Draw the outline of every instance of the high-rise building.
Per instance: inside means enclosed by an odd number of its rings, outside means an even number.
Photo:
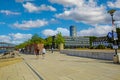
[[[89,37],[87,37],[77,36],[76,27],[74,26],[70,26],[70,36],[64,36],[65,44],[64,43],[65,48],[78,48],[82,47],[80,48],[84,47],[88,48],[90,45],[90,41]]]
[[[70,26],[70,36],[72,37],[76,37],[77,33],[76,32],[76,27],[74,26]]]

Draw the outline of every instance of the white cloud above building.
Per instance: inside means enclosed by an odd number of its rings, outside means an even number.
[[[42,34],[46,36],[53,36],[60,32],[63,36],[69,36],[69,30],[65,28],[59,27],[55,30],[49,29],[44,29],[46,30],[42,31]]]
[[[99,36],[97,37],[102,36],[107,36],[108,32],[112,31],[113,27],[108,25],[97,25],[94,27],[90,28],[82,30],[81,29],[78,33],[78,36]]]

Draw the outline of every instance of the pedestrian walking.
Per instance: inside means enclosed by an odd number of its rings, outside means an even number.
[[[46,50],[43,46],[42,53],[42,58],[44,59],[45,58]]]
[[[53,54],[53,50],[54,50],[52,46],[51,51]]]
[[[35,51],[36,59],[40,58],[39,57],[39,49],[36,49]]]

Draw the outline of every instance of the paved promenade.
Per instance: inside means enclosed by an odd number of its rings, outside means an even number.
[[[21,55],[24,59],[23,61],[18,63],[14,64],[1,68],[0,69],[0,80],[120,80],[120,64],[113,64],[113,62],[111,61],[103,60],[99,60],[87,58],[77,57],[72,56],[68,56],[64,54],[60,54],[59,52],[55,52],[52,54],[51,52],[47,52],[47,53],[44,60],[43,58],[42,60],[42,56],[40,54],[39,59],[38,58],[37,60],[35,55],[29,55],[21,54]]]

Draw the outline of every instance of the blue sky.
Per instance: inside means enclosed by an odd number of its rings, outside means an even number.
[[[69,27],[72,25],[76,26],[77,30],[77,36],[106,36],[108,32],[109,32],[112,30],[111,21],[111,16],[106,12],[111,9],[115,9],[117,10],[114,15],[115,23],[118,27],[120,24],[120,0],[0,0],[0,41],[10,42],[11,43],[18,44],[23,42],[31,38],[32,35],[37,33],[40,37],[45,38],[48,36],[51,36],[56,34],[59,32],[61,32],[63,36],[69,36]]]

